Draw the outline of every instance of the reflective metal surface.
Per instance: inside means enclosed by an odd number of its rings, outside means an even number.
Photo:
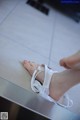
[[[16,103],[9,100],[5,98],[1,97],[0,98],[0,108],[1,112],[0,110],[1,113],[7,111],[8,116],[7,114],[8,118],[7,116],[8,120],[28,120],[26,119],[33,120],[49,120],[49,119],[31,110],[27,108],[25,108],[17,104]],[[5,117],[4,115],[5,113],[2,115]]]
[[[40,120],[45,120],[49,119],[54,120],[65,120],[63,119],[68,120],[80,120],[80,116],[75,114],[71,112],[66,109],[63,108],[48,101],[44,99],[38,95],[34,93],[29,91],[30,90],[26,90],[8,81],[3,79],[4,78],[0,78],[0,96],[1,96],[14,103],[18,106],[18,105],[23,107],[23,109],[24,107],[26,112],[27,110],[27,109],[34,112],[36,115],[40,115],[42,117],[46,119],[42,119]],[[31,120],[33,119],[28,119]],[[0,110],[1,112],[1,108]],[[34,119],[36,120],[36,118]],[[17,118],[16,120],[18,120]]]

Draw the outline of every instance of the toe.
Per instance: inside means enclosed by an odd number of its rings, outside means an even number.
[[[23,63],[24,68],[28,71],[31,76],[32,76],[32,75],[34,72],[38,67],[39,66],[41,65],[39,64],[37,64],[34,62],[26,60],[24,60]],[[44,72],[42,72],[36,76],[37,81],[38,79],[42,84],[44,80]]]
[[[25,68],[29,63],[30,62],[26,60],[25,59],[22,63]]]
[[[31,66],[30,62],[26,60],[23,61],[23,66],[28,70]]]
[[[30,61],[29,62],[30,64],[35,70],[39,65],[34,62]]]
[[[23,61],[23,66],[26,67],[24,66],[28,64],[28,61],[26,60]]]
[[[24,68],[31,74],[29,75],[32,75],[34,71],[38,66],[39,65],[35,63],[30,61],[24,60],[23,63]]]

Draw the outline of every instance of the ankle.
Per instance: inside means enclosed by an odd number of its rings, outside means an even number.
[[[63,97],[63,94],[67,91],[68,87],[67,88],[66,82],[62,74],[60,73],[54,73],[51,80],[50,87],[50,96],[54,99],[58,101],[61,97],[62,95]]]
[[[50,89],[50,95],[53,99],[58,100],[59,100],[60,96],[61,98],[62,93],[62,89],[60,88],[62,88],[62,84],[60,80],[59,79],[59,74],[58,73],[54,73],[52,76],[52,78],[50,84],[49,91]]]

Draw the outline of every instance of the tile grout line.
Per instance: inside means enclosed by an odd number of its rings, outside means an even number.
[[[18,0],[18,1],[15,6],[4,18],[0,23],[0,26],[6,19],[13,11],[21,1],[21,0],[20,1]]]
[[[52,35],[51,40],[50,48],[49,55],[48,66],[50,66],[51,54],[53,45],[55,33],[56,23],[56,14],[57,14],[55,10],[55,17],[53,25]],[[54,23],[55,23],[55,24],[54,25]]]
[[[0,35],[6,37],[4,38],[8,38],[8,40],[14,42],[12,43],[18,44],[22,47],[26,48],[32,51],[33,52],[35,52],[36,54],[40,54],[39,55],[48,59],[48,57],[44,55],[43,55],[40,53],[28,47],[27,47],[21,43],[18,42],[8,36],[1,33],[0,34]]]

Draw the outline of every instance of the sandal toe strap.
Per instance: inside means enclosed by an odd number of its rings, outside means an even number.
[[[60,102],[55,100],[49,96],[49,87],[52,75],[54,75],[52,74],[57,72],[58,71],[53,71],[46,66],[48,65],[42,65],[38,67],[34,72],[31,79],[31,87],[33,91],[37,93],[44,98],[52,102],[54,102],[54,103],[66,108],[71,107],[73,105],[73,101],[71,100],[67,94],[63,96],[64,101],[63,99],[64,103],[60,103]],[[44,81],[42,85],[36,78],[37,75],[41,72],[44,71],[45,75],[44,76]]]

